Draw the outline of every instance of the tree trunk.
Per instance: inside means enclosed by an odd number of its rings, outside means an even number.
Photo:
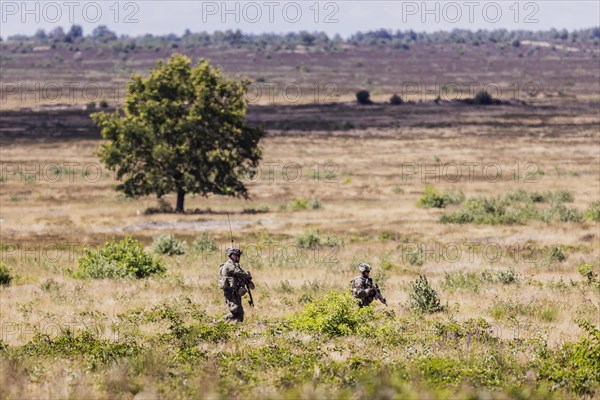
[[[185,192],[182,190],[178,190],[177,193],[177,200],[175,213],[184,213],[184,200]]]

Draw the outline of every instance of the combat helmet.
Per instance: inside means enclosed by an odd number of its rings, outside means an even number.
[[[365,272],[366,271],[370,271],[371,269],[370,265],[365,263],[360,263],[359,265],[358,263],[358,268],[361,273]]]
[[[241,256],[243,252],[241,251],[243,250],[233,247],[228,247],[226,250],[226,254],[228,257],[232,255],[232,254],[236,254],[239,256]]]

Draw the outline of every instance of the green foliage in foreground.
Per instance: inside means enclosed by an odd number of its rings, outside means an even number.
[[[582,222],[584,213],[575,208],[565,206],[563,202],[572,201],[572,196],[566,191],[531,193],[521,190],[502,196],[483,198],[470,198],[465,201],[461,210],[451,213],[443,214],[440,218],[440,223],[453,223],[460,224],[469,223],[494,225],[505,224],[523,225],[532,220],[547,222]],[[550,202],[548,207],[538,207],[535,203]]]
[[[140,279],[148,277],[155,274],[163,274],[166,270],[166,266],[158,259],[151,254],[145,252],[141,243],[130,236],[120,241],[109,241],[103,246],[95,248],[84,247],[83,254],[78,260],[79,269],[75,273],[76,277],[100,279],[107,278],[113,279],[128,278]]]
[[[150,384],[162,398],[323,398],[349,399],[444,398],[573,398],[584,395],[594,397],[600,388],[600,331],[586,322],[580,323],[586,334],[578,341],[551,349],[543,338],[499,339],[485,319],[458,321],[448,314],[426,316],[416,313],[400,319],[375,307],[359,308],[350,295],[331,292],[317,300],[309,301],[302,311],[280,319],[250,322],[242,325],[230,325],[207,315],[201,306],[184,297],[148,308],[134,309],[117,316],[111,327],[89,326],[79,331],[62,331],[53,337],[39,333],[30,341],[20,346],[10,346],[0,342],[0,361],[29,386],[55,378],[53,371],[62,368],[86,371],[85,375],[108,397],[132,397]],[[0,388],[4,398],[19,397],[9,394],[19,386]],[[117,370],[120,376],[118,386],[111,378]]]

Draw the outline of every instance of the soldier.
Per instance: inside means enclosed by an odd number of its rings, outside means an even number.
[[[352,295],[356,298],[360,300],[360,307],[368,306],[376,299],[377,299],[387,306],[387,301],[381,294],[378,286],[373,284],[373,280],[369,276],[371,269],[370,265],[361,262],[358,267],[360,274],[351,281],[351,285]]]
[[[240,258],[242,254],[241,250],[230,246],[225,252],[229,258],[225,263],[220,266],[220,276],[219,285],[223,290],[226,303],[230,313],[224,318],[227,320],[235,320],[243,323],[244,313],[242,302],[242,297],[248,292],[246,286],[251,290],[255,288],[250,272],[242,269],[239,264]]]

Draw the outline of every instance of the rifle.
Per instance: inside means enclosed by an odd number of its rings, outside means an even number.
[[[378,285],[374,285],[375,297],[377,300],[381,301],[384,305],[388,306],[387,301],[382,295]]]
[[[248,302],[251,307],[254,307],[254,303],[251,290],[247,284],[246,282],[245,285],[245,286],[249,296],[249,298]]]

